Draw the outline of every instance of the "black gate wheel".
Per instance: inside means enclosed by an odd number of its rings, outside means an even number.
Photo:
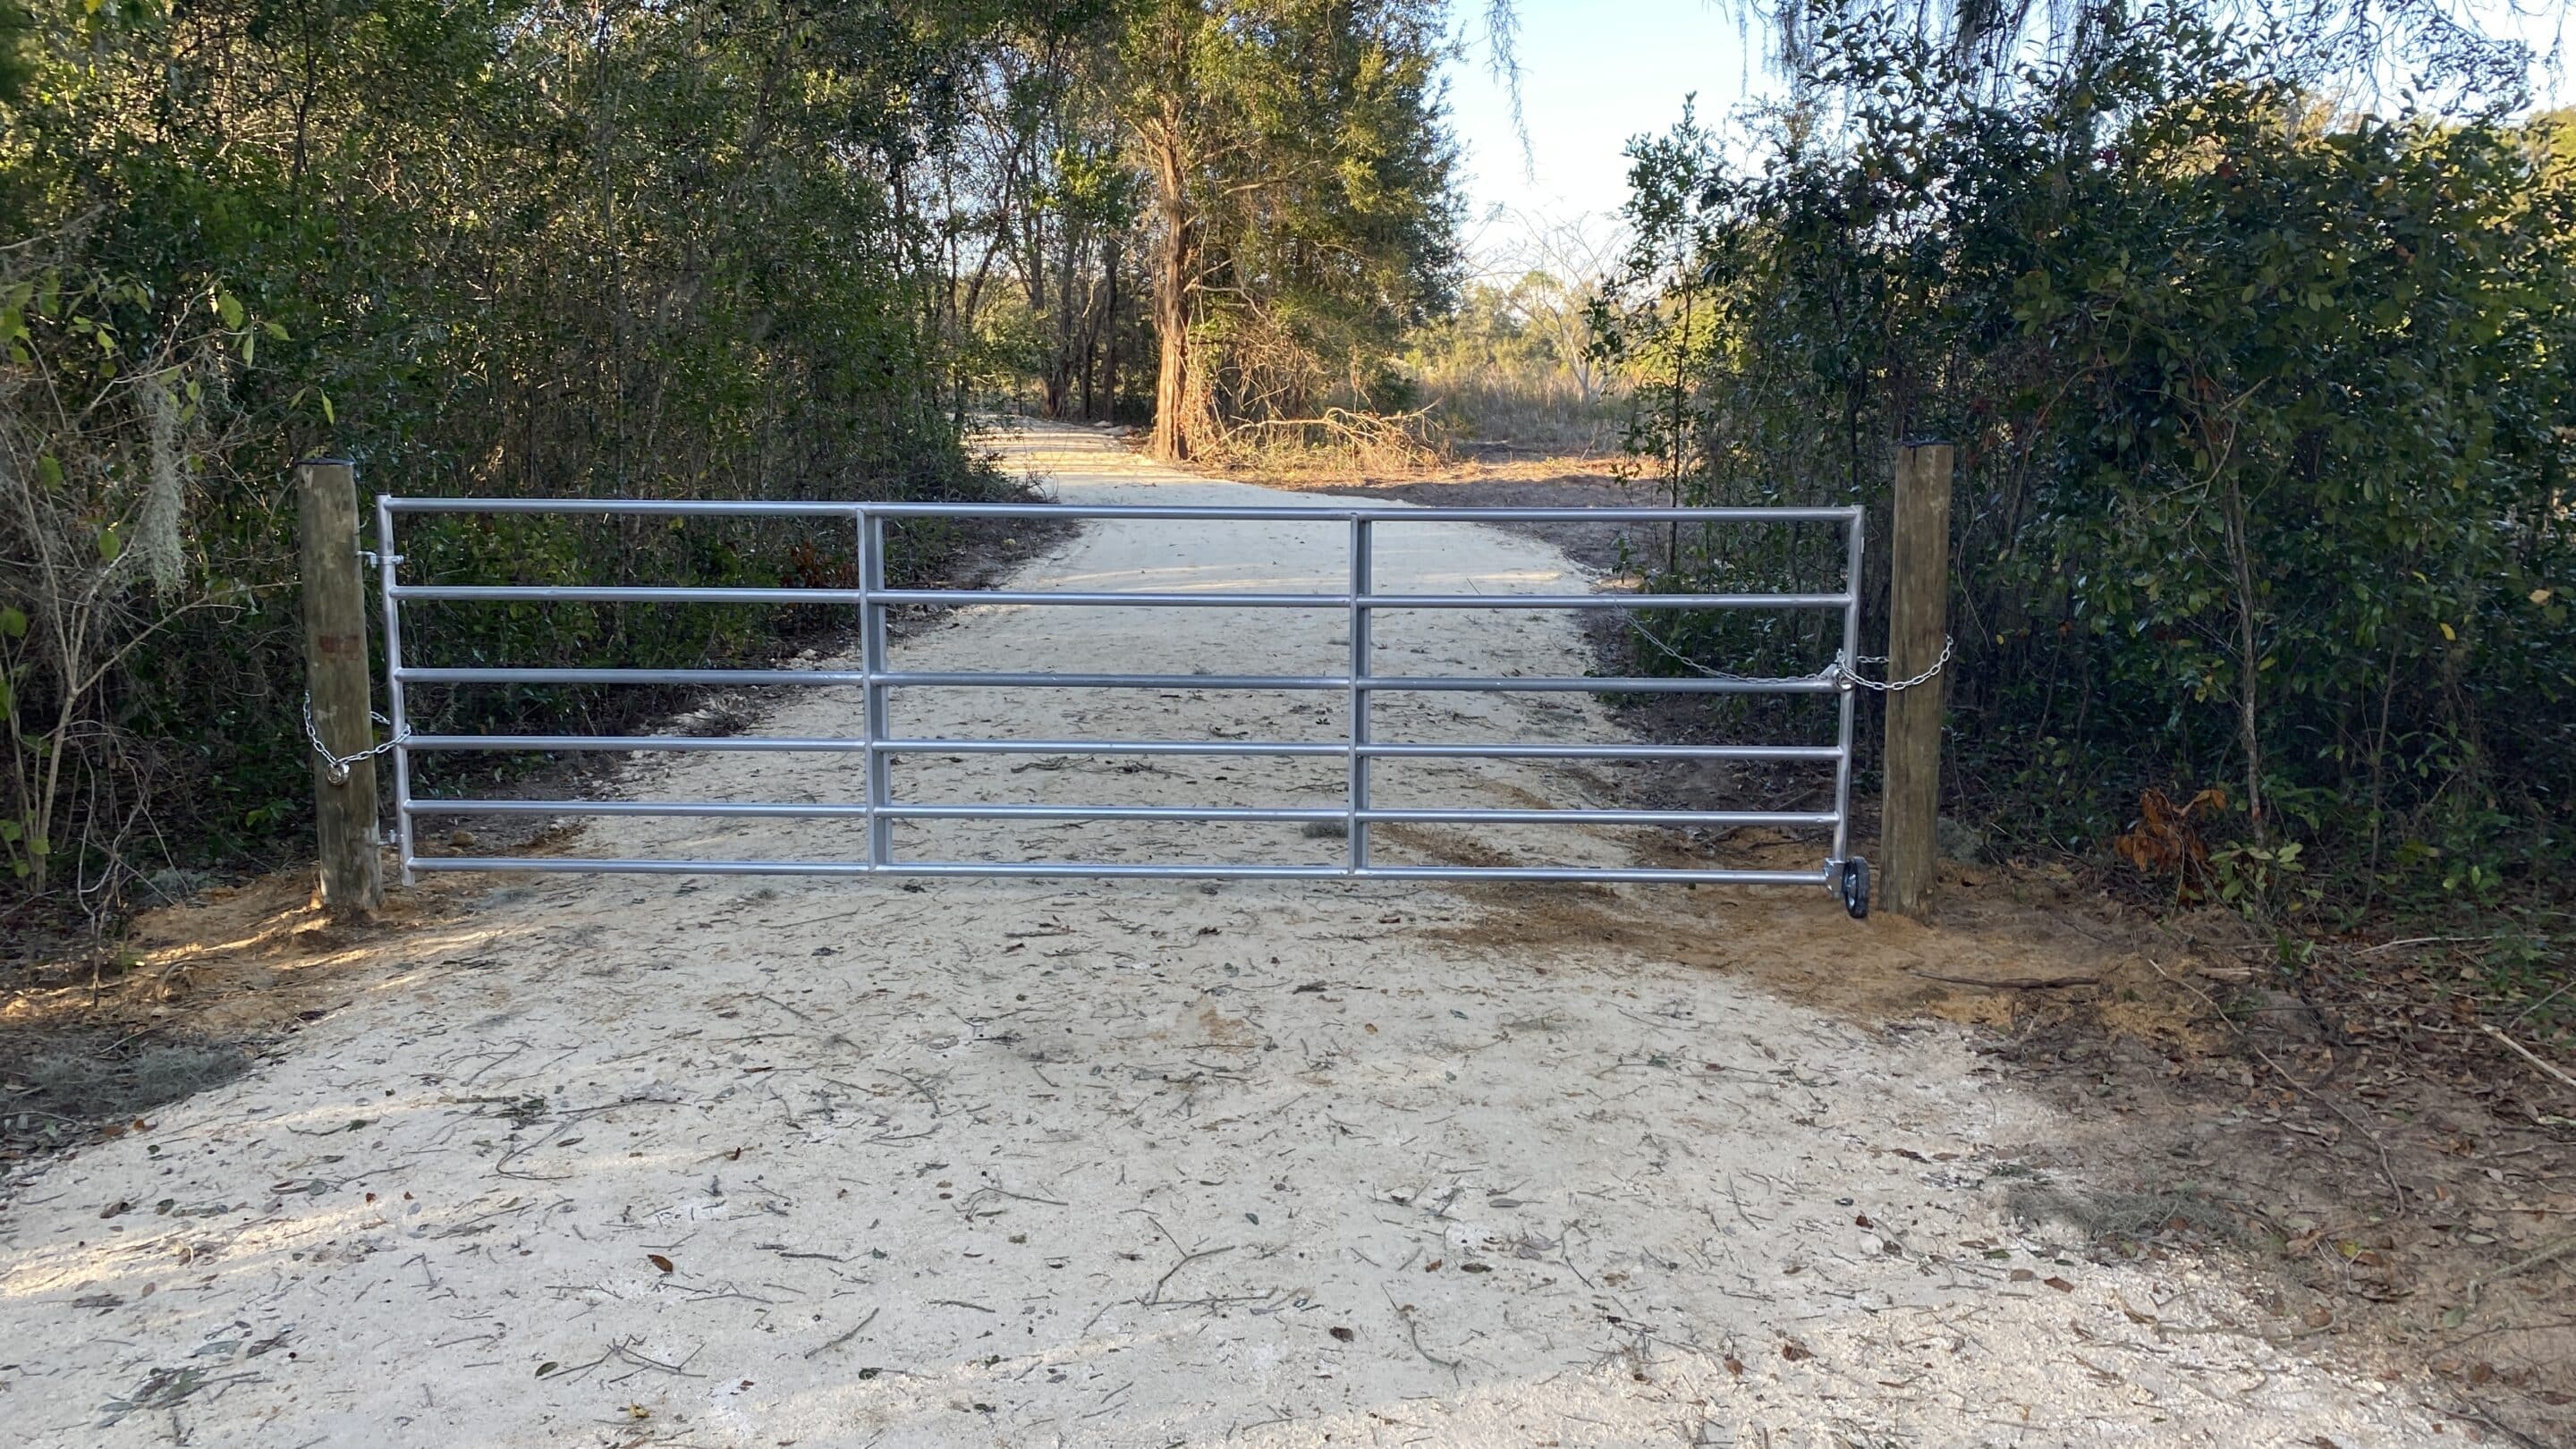
[[[1868,864],[1865,859],[1855,856],[1841,862],[1840,893],[1849,915],[1856,920],[1868,916],[1870,900],[1870,876]]]

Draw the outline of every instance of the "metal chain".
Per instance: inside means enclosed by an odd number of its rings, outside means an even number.
[[[1623,612],[1621,617],[1640,637],[1672,661],[1704,677],[1757,683],[1802,682],[1832,677],[1833,666],[1802,676],[1746,675],[1713,668],[1691,659],[1678,652],[1637,621],[1633,615]]]
[[[321,740],[311,706],[309,691],[303,698],[303,721],[311,748],[326,761],[326,777],[333,785],[346,784],[354,764],[388,752],[405,738],[405,734],[395,734],[367,749],[345,756],[335,754]],[[372,722],[391,728],[391,722],[384,714],[369,711]]]
[[[1636,621],[1633,616],[1622,615],[1635,633],[1672,661],[1705,677],[1756,682],[1794,682],[1812,680],[1833,680],[1840,688],[1863,688],[1883,693],[1895,693],[1921,685],[1939,675],[1954,656],[1955,640],[1946,634],[1942,651],[1932,666],[1911,678],[1900,681],[1871,680],[1857,673],[1857,665],[1888,663],[1888,656],[1857,656],[1847,668],[1839,658],[1822,669],[1805,676],[1750,676],[1712,668],[1682,655]]]
[[[1837,678],[1846,688],[1855,686],[1883,693],[1900,692],[1925,683],[1940,674],[1953,657],[1956,640],[1946,634],[1941,653],[1931,666],[1911,678],[1900,681],[1876,681],[1861,676],[1855,668],[1839,669]],[[1889,662],[1889,656],[1857,656],[1851,661],[1854,666],[1873,663],[1882,664]]]

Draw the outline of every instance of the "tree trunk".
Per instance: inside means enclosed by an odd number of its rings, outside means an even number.
[[[1149,141],[1156,182],[1155,210],[1159,231],[1154,261],[1154,322],[1159,354],[1152,454],[1160,461],[1179,462],[1189,459],[1194,430],[1190,399],[1189,327],[1193,286],[1191,231],[1193,222],[1186,192],[1186,167],[1180,152],[1178,116],[1169,116]]]
[[[2259,602],[2253,579],[2247,512],[2238,480],[2231,469],[2226,479],[2224,518],[2237,614],[2239,678],[2237,703],[2239,742],[2245,765],[2246,807],[2257,844],[2267,843],[2269,835],[2262,792],[2259,697],[2261,664],[2257,611]]]
[[[1078,228],[1069,220],[1059,228],[1060,259],[1056,281],[1056,304],[1053,309],[1054,335],[1044,383],[1046,417],[1060,420],[1068,415],[1075,370],[1074,346],[1077,333],[1075,314],[1075,284],[1080,258]]]
[[[1123,251],[1118,234],[1113,233],[1107,244],[1106,269],[1106,297],[1104,307],[1105,354],[1102,361],[1102,406],[1092,415],[1094,420],[1115,420],[1119,388],[1119,285],[1123,264]]]
[[[1080,415],[1086,421],[1098,421],[1099,415],[1096,406],[1095,382],[1100,328],[1100,287],[1096,285],[1089,289],[1086,301],[1086,313],[1079,343],[1078,385]]]

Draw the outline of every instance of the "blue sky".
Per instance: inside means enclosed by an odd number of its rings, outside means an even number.
[[[1698,0],[1520,0],[1522,92],[1535,165],[1528,174],[1510,120],[1506,91],[1486,71],[1480,0],[1460,0],[1459,10],[1470,18],[1468,56],[1451,68],[1451,103],[1457,132],[1466,146],[1473,209],[1479,216],[1495,203],[1555,216],[1615,211],[1625,195],[1624,145],[1634,134],[1663,131],[1679,117],[1686,94],[1698,92],[1703,116],[1718,119],[1746,99],[1749,86],[1768,90],[1771,83],[1760,61],[1763,37],[1741,35],[1726,10]]]
[[[1456,0],[1468,40],[1466,57],[1450,67],[1450,99],[1456,130],[1466,149],[1472,211],[1479,219],[1496,204],[1555,220],[1615,212],[1625,195],[1623,147],[1632,135],[1662,131],[1679,118],[1685,96],[1696,91],[1702,119],[1719,123],[1749,99],[1776,94],[1778,86],[1762,64],[1768,41],[1760,31],[1740,32],[1730,6],[1705,0],[1520,0],[1522,88],[1534,165],[1525,170],[1503,87],[1487,74],[1482,28],[1483,0]],[[2538,16],[2514,16],[2506,0],[2472,0],[2498,29],[2518,35],[2545,57],[2560,49],[2561,7],[2547,3]],[[1470,223],[1470,248],[1487,257],[1507,247],[1517,228]],[[2563,76],[2537,75],[2534,86],[2545,102],[2560,103],[2576,95]]]

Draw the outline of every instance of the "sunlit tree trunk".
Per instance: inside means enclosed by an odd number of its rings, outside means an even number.
[[[1113,233],[1106,246],[1106,297],[1103,309],[1105,345],[1102,367],[1102,400],[1098,411],[1092,414],[1094,420],[1115,419],[1119,389],[1120,360],[1119,347],[1120,279],[1123,262],[1123,250],[1118,236]]]
[[[1154,322],[1159,355],[1152,454],[1161,461],[1180,462],[1191,456],[1195,421],[1191,401],[1190,326],[1194,286],[1193,217],[1187,191],[1187,164],[1182,152],[1176,107],[1167,107],[1166,114],[1147,134],[1156,188],[1154,208],[1158,232],[1154,257]]]

